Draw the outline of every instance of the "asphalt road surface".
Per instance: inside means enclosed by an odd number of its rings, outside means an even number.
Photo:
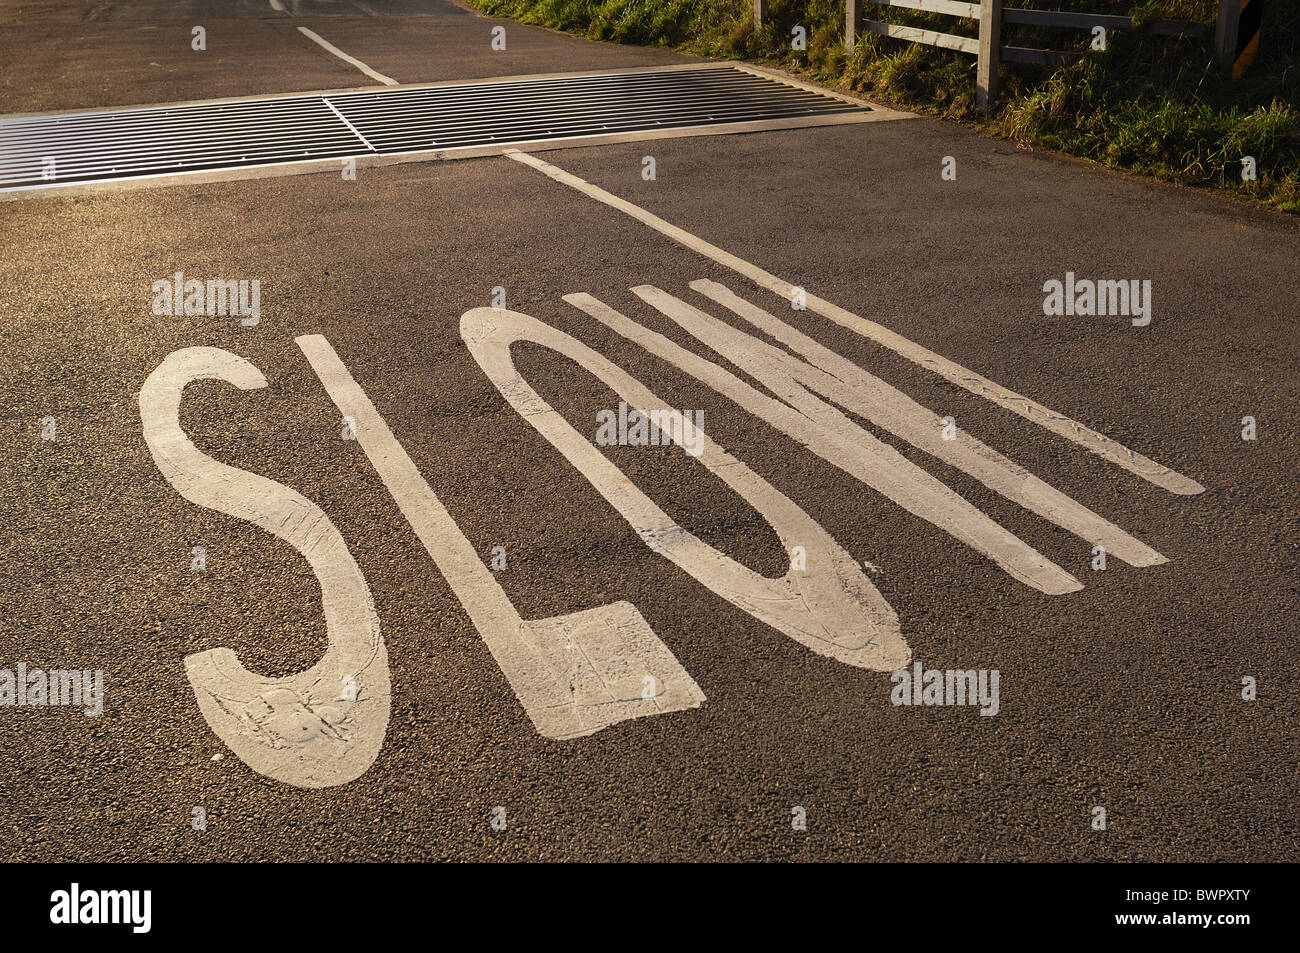
[[[0,203],[0,838],[12,860],[476,859],[1296,860],[1300,855],[1297,791],[1297,296],[1300,227],[1293,218],[1024,151],[938,120],[902,120],[608,144],[458,160],[30,198]],[[432,2],[50,3],[9,4],[0,25],[0,110],[20,113],[372,85],[357,68],[305,37],[299,25],[397,83],[689,63],[664,51],[595,44]],[[708,446],[602,445],[597,424],[639,388],[698,423]],[[179,271],[188,279],[259,282],[257,314],[157,313],[158,289]],[[1137,281],[1149,314],[1046,315],[1044,284],[1077,280]],[[102,671],[102,709],[19,701],[17,669]],[[980,673],[984,704],[896,704],[915,665]],[[491,50],[491,26],[505,24],[507,50]],[[205,25],[207,50],[191,50],[192,26]]]

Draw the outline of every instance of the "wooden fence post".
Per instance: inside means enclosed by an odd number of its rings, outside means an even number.
[[[845,48],[846,54],[851,54],[856,44],[856,37],[861,30],[864,17],[863,4],[866,0],[845,0]]]
[[[1236,58],[1237,32],[1241,5],[1240,0],[1219,0],[1215,39],[1215,60],[1220,69],[1230,70]]]
[[[754,14],[754,29],[756,33],[760,31],[768,16],[768,10],[769,0],[754,0],[753,10]]]
[[[980,0],[979,43],[977,70],[976,103],[977,109],[982,113],[987,112],[992,101],[997,96],[1002,8],[1002,0]]]

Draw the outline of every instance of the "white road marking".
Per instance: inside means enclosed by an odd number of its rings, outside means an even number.
[[[273,10],[277,12],[287,12],[281,0],[269,0],[270,5]]]
[[[792,568],[779,579],[768,579],[732,560],[676,524],[617,467],[536,393],[514,366],[509,347],[518,340],[538,344],[571,359],[620,395],[627,405],[646,414],[668,407],[635,378],[578,340],[527,315],[509,310],[478,308],[463,313],[460,331],[472,355],[509,404],[559,451],[625,519],[651,549],[671,560],[716,594],[812,650],[853,666],[891,672],[908,663],[911,653],[902,637],[898,617],[851,556],[804,510],[708,438],[703,431],[696,432],[703,449],[696,459],[760,513],[774,530],[787,553],[802,546],[806,554],[804,570]]]
[[[322,97],[324,102],[334,113],[340,121],[344,123],[351,132],[372,152],[376,151],[372,145],[352,123],[342,114],[328,97]]]
[[[564,739],[586,735],[628,719],[698,707],[706,697],[635,607],[624,601],[551,618],[524,622],[508,597],[326,339],[318,334],[295,339],[342,415],[353,419],[355,436],[400,509],[462,604],[537,730],[546,737]]]
[[[318,507],[291,489],[266,478],[218,462],[199,451],[180,428],[179,409],[185,386],[191,381],[216,378],[246,390],[266,387],[267,381],[257,368],[241,357],[216,348],[196,347],[173,352],[149,376],[140,390],[139,402],[144,438],[160,471],[181,496],[193,503],[250,522],[288,542],[308,561],[320,584],[329,647],[316,665],[296,675],[273,679],[246,671],[232,651],[223,647],[185,657],[185,666],[202,714],[215,733],[242,760],[257,772],[296,787],[315,788],[343,784],[363,774],[381,750],[390,713],[390,682],[387,656],[370,589],[337,529]]]
[[[799,354],[816,367],[758,341],[766,354],[780,358],[775,380],[782,385],[789,381],[793,393],[802,398],[799,409],[834,427],[847,427],[854,440],[862,429],[799,387],[801,383],[932,455],[960,469],[1016,503],[1135,566],[1157,565],[1167,561],[1162,555],[959,428],[955,440],[943,440],[935,423],[940,415],[915,402],[910,397],[766,311],[749,303],[715,281],[699,280],[691,283],[692,289],[718,302]],[[715,321],[715,325],[732,331],[731,326]],[[800,383],[795,385],[786,375],[793,375]],[[737,331],[741,338],[751,337]]]
[[[957,364],[876,323],[849,312],[814,295],[805,293],[806,308],[887,348],[972,393],[985,398],[1082,447],[1172,493],[1188,495],[1203,492],[1202,485],[1127,448],[1113,440]],[[796,298],[796,286],[668,222],[651,213],[537,157],[513,149],[504,151],[505,155],[639,221],[684,246],[741,274],[790,302]]]
[[[776,373],[766,373],[752,354],[753,346],[763,343],[751,338],[751,343],[733,342],[740,350],[726,355],[784,399],[768,396],[726,370],[633,321],[588,294],[570,294],[563,299],[619,333],[691,375],[920,518],[925,519],[990,558],[1014,578],[1047,594],[1061,594],[1081,589],[1083,584],[884,442],[853,424],[823,403],[826,413],[815,413],[810,405],[819,402],[777,364],[768,362]],[[698,324],[700,318],[713,320],[668,295],[643,286],[633,290],[707,343],[716,343]],[[840,415],[843,426],[826,418]],[[934,416],[929,425],[938,433]]]
[[[960,429],[953,440],[944,440],[936,423],[940,415],[913,401],[910,397],[798,331],[786,322],[743,299],[715,281],[692,281],[691,288],[719,303],[803,356],[810,364],[698,310],[649,285],[633,290],[699,339],[741,367],[775,394],[790,395],[784,400],[819,427],[841,435],[851,446],[861,446],[868,433],[808,390],[814,391],[943,461],[966,472],[1005,497],[1133,565],[1148,566],[1166,562],[1163,556]]]
[[[366,75],[383,84],[393,86],[399,85],[397,81],[374,70],[364,63],[339,49],[309,29],[300,26],[296,29],[334,55],[358,69]]]

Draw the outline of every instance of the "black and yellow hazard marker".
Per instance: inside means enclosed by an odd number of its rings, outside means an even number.
[[[1235,5],[1238,1],[1240,5],[1236,12],[1235,23],[1221,23],[1221,31],[1226,27],[1226,35],[1222,32],[1221,61],[1231,65],[1233,78],[1239,78],[1254,60],[1259,46],[1262,16],[1263,0],[1230,0]],[[1221,17],[1233,15],[1221,9]]]

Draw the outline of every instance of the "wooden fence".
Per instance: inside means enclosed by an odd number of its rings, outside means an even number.
[[[1204,24],[1180,20],[1155,20],[1136,25],[1126,16],[1003,7],[1003,0],[980,0],[966,3],[959,0],[845,0],[845,52],[852,52],[859,34],[866,31],[970,54],[977,57],[976,101],[978,110],[985,111],[997,93],[999,62],[1055,65],[1082,54],[1077,50],[1039,49],[1001,45],[1003,23],[1080,30],[1122,30],[1169,36],[1202,36],[1208,31]],[[978,37],[969,37],[867,19],[863,13],[866,3],[940,14],[979,22]],[[1248,23],[1242,12],[1257,4],[1262,6],[1263,0],[1220,0],[1218,28],[1216,32],[1216,60],[1228,69],[1238,61],[1237,73],[1242,68],[1239,55],[1249,42],[1238,37],[1237,22]],[[768,18],[768,0],[753,0],[756,31]],[[1259,7],[1254,8],[1254,17],[1257,24]],[[1256,46],[1259,28],[1255,26]]]

